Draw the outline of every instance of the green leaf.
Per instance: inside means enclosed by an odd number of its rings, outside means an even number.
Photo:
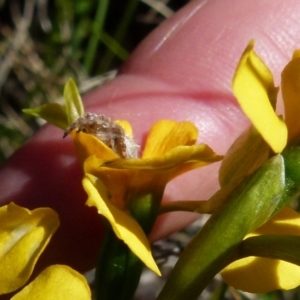
[[[31,109],[23,109],[23,112],[30,115],[37,117],[39,117],[52,124],[64,130],[68,127],[68,122],[66,108],[63,106],[57,103],[50,103]]]
[[[211,217],[200,231],[185,249],[161,293],[157,299],[195,299],[207,285],[216,274],[227,265],[228,261],[246,235],[267,221],[273,213],[281,199],[285,187],[284,165],[282,155],[277,155],[271,159],[265,164],[252,176],[236,189],[229,200],[222,205]]]
[[[84,114],[84,109],[82,101],[76,85],[76,84],[73,79],[69,79],[65,86],[64,91],[64,96],[68,121],[68,125],[72,124],[74,121]]]

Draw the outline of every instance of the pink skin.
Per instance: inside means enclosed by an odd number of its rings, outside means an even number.
[[[200,132],[199,142],[208,143],[218,154],[224,154],[233,141],[249,123],[240,111],[231,91],[231,80],[239,58],[250,39],[255,39],[256,43],[255,49],[274,73],[276,84],[280,83],[280,72],[291,56],[294,49],[300,46],[300,2],[296,0],[284,1],[219,0],[201,1],[195,0],[160,26],[139,46],[122,68],[117,78],[92,92],[84,97],[86,111],[105,114],[115,119],[126,119],[133,125],[136,141],[143,143],[151,124],[160,119],[189,120],[196,124]],[[11,201],[30,208],[45,206],[53,207],[60,214],[61,226],[42,257],[39,268],[55,263],[65,263],[81,271],[91,268],[94,264],[101,241],[102,224],[95,210],[84,206],[86,197],[80,183],[82,174],[75,158],[74,151],[70,138],[62,139],[62,131],[51,126],[45,126],[7,162],[0,172],[0,180],[1,184],[0,199],[3,205]],[[165,195],[165,201],[189,199],[207,199],[218,189],[217,178],[218,163],[180,177],[168,185]],[[151,241],[165,236],[186,225],[196,218],[196,214],[174,213],[160,217],[151,236]]]

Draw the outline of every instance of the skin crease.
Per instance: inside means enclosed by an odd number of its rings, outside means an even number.
[[[121,69],[117,78],[83,97],[86,111],[105,114],[115,119],[125,119],[131,122],[137,142],[144,143],[146,134],[153,122],[160,119],[189,120],[195,123],[200,132],[199,142],[208,143],[218,154],[224,154],[233,141],[249,124],[239,109],[231,91],[231,80],[239,58],[250,39],[255,39],[256,43],[255,49],[268,65],[274,75],[276,84],[280,84],[280,72],[290,58],[294,49],[300,48],[300,1],[284,1],[218,0],[204,1],[194,0],[162,25],[144,40]],[[101,239],[102,223],[95,210],[84,205],[86,197],[81,185],[82,174],[76,162],[74,150],[70,138],[62,139],[62,131],[51,126],[45,126],[21,149],[10,158],[0,171],[1,192],[0,199],[2,206],[11,200],[30,209],[43,206],[50,206],[60,214],[61,225],[37,266],[38,271],[49,264],[58,263],[67,264],[80,271],[84,271],[94,266]],[[191,199],[207,199],[218,189],[217,178],[218,163],[180,177],[167,186],[164,201]],[[181,213],[172,213],[160,217],[151,235],[151,240],[159,239],[184,226],[196,218],[195,214]]]

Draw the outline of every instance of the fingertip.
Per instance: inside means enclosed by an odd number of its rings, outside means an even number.
[[[283,0],[272,2],[266,0],[257,2],[249,0],[245,1],[234,0],[228,1],[219,0],[211,1],[196,0],[191,2],[171,18],[167,20],[142,42],[124,66],[123,72],[134,74],[147,74],[148,76],[159,77],[164,81],[190,89],[225,89],[230,90],[232,75],[242,52],[251,39],[256,40],[256,49],[272,70],[278,80],[281,71],[291,56],[294,49],[300,47],[300,2],[296,0],[287,2]]]

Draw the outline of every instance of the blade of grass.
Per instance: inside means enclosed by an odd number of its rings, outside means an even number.
[[[225,295],[228,289],[228,285],[226,283],[222,282],[214,291],[210,299],[211,300],[220,300],[225,299]]]
[[[129,25],[132,19],[137,7],[139,3],[139,0],[129,0],[126,9],[115,33],[113,37],[118,43],[118,44],[122,44],[123,41],[126,35],[128,28]],[[110,47],[104,55],[99,67],[99,72],[102,73],[108,71],[113,60],[115,56],[115,53],[111,51]]]
[[[102,32],[99,37],[101,40],[111,52],[112,53],[122,60],[124,60],[123,61],[127,59],[129,55],[129,53],[117,40],[110,36],[107,32],[103,31]]]
[[[90,74],[91,70],[94,60],[97,48],[99,42],[99,38],[98,35],[103,31],[103,27],[108,8],[109,2],[109,0],[99,0],[95,18],[93,23],[92,26],[91,36],[88,42],[88,44],[86,54],[84,60],[84,66],[87,73]]]

